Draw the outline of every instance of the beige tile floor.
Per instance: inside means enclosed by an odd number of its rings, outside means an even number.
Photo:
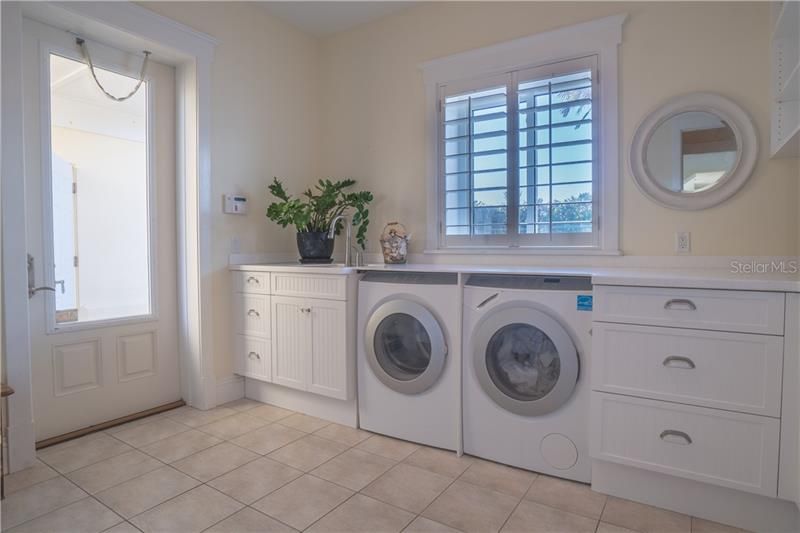
[[[286,532],[306,530],[316,532],[395,532],[654,533],[732,533],[738,530],[688,516],[592,492],[588,486],[434,449],[334,424],[306,415],[249,400],[241,400],[206,412],[184,407],[42,450],[37,465],[6,478],[7,497],[2,503],[2,531],[78,533],[101,532]]]

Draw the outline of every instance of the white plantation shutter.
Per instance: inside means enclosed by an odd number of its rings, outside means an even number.
[[[469,83],[441,86],[440,139],[440,190],[442,194],[442,243],[451,246],[593,246],[597,244],[597,124],[593,115],[596,92],[596,57],[587,57],[514,72]]]
[[[498,85],[496,80],[488,80],[485,86],[466,92],[454,90],[455,94],[445,97],[443,103],[443,135],[444,153],[443,166],[445,201],[445,212],[444,223],[447,235],[465,243],[471,241],[492,242],[492,236],[507,235],[508,207],[507,203],[508,169],[508,88],[505,83]]]

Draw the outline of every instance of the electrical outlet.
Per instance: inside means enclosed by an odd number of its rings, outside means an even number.
[[[681,231],[675,233],[675,252],[683,254],[687,254],[691,252],[691,233],[687,231]]]

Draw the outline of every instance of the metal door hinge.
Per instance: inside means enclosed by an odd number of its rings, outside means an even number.
[[[72,185],[72,192],[73,194],[77,194],[77,182],[73,182]]]
[[[79,265],[79,261],[78,256],[74,256],[73,261],[73,266],[77,268]]]

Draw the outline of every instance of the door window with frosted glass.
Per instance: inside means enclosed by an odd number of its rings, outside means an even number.
[[[87,66],[82,62],[51,53],[50,60],[50,97],[51,201],[49,207],[52,224],[52,253],[55,296],[55,322],[57,326],[152,315],[153,310],[151,284],[150,213],[147,118],[148,114],[147,82],[131,99],[121,102],[110,100],[97,87]],[[98,80],[112,92],[127,94],[136,83],[136,79],[96,67]]]

